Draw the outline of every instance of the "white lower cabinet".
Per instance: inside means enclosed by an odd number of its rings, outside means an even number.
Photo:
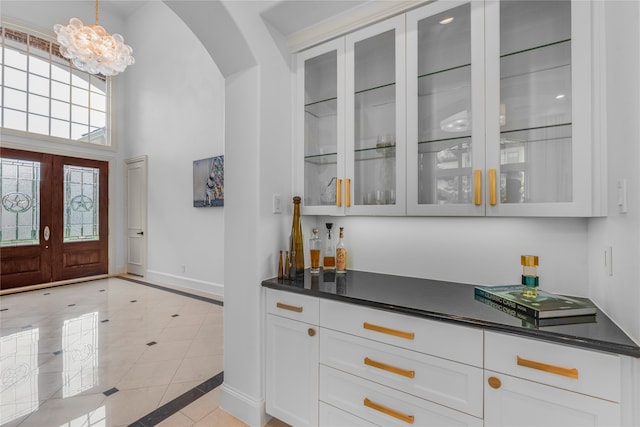
[[[360,418],[326,403],[320,402],[319,408],[320,414],[319,413],[320,425],[324,426],[339,427],[378,427],[377,425]]]
[[[625,356],[474,328],[340,302],[269,289],[267,293],[266,350],[266,413],[296,427],[316,426],[329,427],[445,426],[524,427],[593,427],[638,425],[634,405],[637,400],[638,363]]]
[[[620,411],[619,404],[601,399],[498,373],[486,371],[485,376],[487,381],[485,387],[485,427],[499,426],[504,427],[585,427],[620,426]]]
[[[314,311],[317,320],[317,299],[283,292],[268,290],[267,302],[268,300],[266,327],[266,413],[296,427],[310,427],[318,425],[318,368],[319,342],[316,325],[291,319],[297,317],[312,321]]]
[[[466,426],[483,426],[482,419],[474,417],[446,407],[419,398],[339,370],[320,365],[320,397],[321,401],[341,409],[353,415],[380,426]],[[330,423],[325,426],[330,427]]]
[[[320,363],[331,367],[451,408],[481,418],[483,413],[482,387],[483,381],[483,369],[425,354],[322,328],[320,340]]]
[[[566,346],[508,335],[485,332],[485,426],[523,427],[527,426],[564,427],[582,427],[621,426],[620,394],[621,386],[621,363],[620,356]]]

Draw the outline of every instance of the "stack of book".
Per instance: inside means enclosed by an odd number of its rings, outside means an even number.
[[[575,323],[588,323],[596,321],[596,307],[588,298],[569,297],[561,296],[538,290],[538,295],[534,298],[522,296],[522,285],[509,285],[510,286],[475,287],[474,294],[475,299],[490,306],[520,319],[524,322],[534,326],[548,326]]]

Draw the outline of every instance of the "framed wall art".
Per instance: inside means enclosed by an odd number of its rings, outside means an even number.
[[[193,161],[193,207],[215,207],[224,205],[224,155]]]

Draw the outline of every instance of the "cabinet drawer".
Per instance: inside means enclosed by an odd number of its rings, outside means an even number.
[[[459,326],[447,323],[420,318],[323,299],[320,303],[321,314],[320,318],[322,327],[339,331],[412,350],[479,367],[483,367],[483,330]]]
[[[319,317],[319,305],[318,298],[282,291],[267,289],[267,313],[316,325],[318,325]]]
[[[383,426],[406,426],[410,425],[421,426],[476,426],[480,427],[484,424],[481,419],[454,410],[401,392],[320,364],[320,400],[370,422]]]
[[[332,406],[321,402],[319,406],[319,423],[320,427],[378,427],[378,425],[369,422]]]
[[[467,413],[482,418],[483,408],[483,370],[479,368],[408,350],[326,329],[320,329],[320,363],[373,381],[387,386]]]
[[[621,374],[621,364],[620,357],[616,355],[587,350],[509,335],[485,332],[485,368],[491,370],[585,394],[617,402],[620,402]]]

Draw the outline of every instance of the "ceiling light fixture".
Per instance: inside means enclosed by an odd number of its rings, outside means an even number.
[[[445,18],[438,22],[441,24],[444,25],[451,23],[455,18],[453,16]]]
[[[71,18],[68,25],[55,24],[54,28],[60,47],[60,53],[78,68],[91,74],[101,74],[105,76],[113,76],[125,70],[127,66],[135,63],[132,53],[132,48],[124,43],[124,38],[119,34],[109,34],[103,27],[98,24],[98,0],[96,0],[95,14],[96,23],[92,25],[84,25],[79,18]]]

